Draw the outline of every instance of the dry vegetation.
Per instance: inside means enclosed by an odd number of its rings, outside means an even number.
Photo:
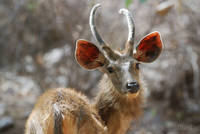
[[[4,0],[0,2],[0,133],[5,134],[19,134],[23,133],[24,125],[25,121],[33,106],[37,98],[46,88],[61,87],[73,87],[81,90],[91,97],[97,92],[96,85],[102,74],[96,71],[90,72],[81,69],[75,61],[74,57],[75,41],[80,38],[83,38],[95,42],[90,31],[88,22],[89,12],[94,3],[100,2],[102,6],[101,10],[98,14],[98,28],[105,40],[114,48],[122,48],[127,36],[127,28],[126,21],[122,15],[118,14],[119,9],[125,7],[125,1],[118,1],[104,0],[100,1],[74,0]],[[163,15],[159,15],[156,10],[159,4],[165,2],[165,0],[148,0],[142,3],[138,0],[134,0],[129,9],[133,12],[136,26],[136,43],[145,35],[152,31],[156,30],[161,32],[165,47],[161,56],[155,63],[149,64],[143,64],[141,67],[148,88],[147,95],[148,102],[144,107],[145,111],[142,119],[133,123],[133,130],[129,130],[129,134],[196,134],[200,133],[200,48],[200,1],[194,0],[171,0],[173,7]],[[11,124],[2,131],[1,125],[6,122]]]

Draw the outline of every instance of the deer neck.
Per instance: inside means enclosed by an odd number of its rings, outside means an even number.
[[[134,97],[130,95],[123,95],[118,92],[113,85],[110,79],[109,79],[105,74],[99,84],[100,88],[100,92],[96,98],[95,102],[95,106],[100,116],[104,122],[108,129],[109,133],[109,134],[113,133],[118,134],[118,133],[122,134],[125,133],[129,126],[132,120],[137,118],[140,115],[141,111],[142,96],[140,91],[137,97]]]

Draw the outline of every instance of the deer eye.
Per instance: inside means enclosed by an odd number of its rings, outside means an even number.
[[[113,67],[108,67],[107,69],[109,73],[113,73],[114,71]]]
[[[139,71],[140,67],[140,63],[136,63],[135,65],[136,69],[138,69]]]

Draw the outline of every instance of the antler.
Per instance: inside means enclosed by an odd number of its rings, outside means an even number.
[[[104,54],[107,58],[115,60],[117,57],[117,55],[108,47],[99,34],[96,28],[95,23],[95,15],[96,11],[100,6],[100,4],[96,4],[92,9],[90,13],[90,15],[89,22],[91,30],[93,35],[99,43],[100,45],[97,46],[100,48],[100,49]]]
[[[95,15],[96,11],[101,5],[100,4],[96,4],[92,9],[90,13],[90,17],[89,21],[91,30],[93,35],[100,44],[101,45],[107,45],[105,43],[99,34],[96,28],[95,23]]]
[[[128,27],[129,31],[128,38],[126,45],[126,54],[128,55],[132,55],[133,51],[134,39],[135,33],[135,29],[134,20],[131,13],[126,9],[121,9],[120,8],[119,13],[125,15],[127,19],[128,23]]]

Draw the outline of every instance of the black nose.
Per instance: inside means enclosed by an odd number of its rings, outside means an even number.
[[[136,93],[139,89],[139,84],[136,82],[130,82],[126,84],[126,88],[128,89],[128,92],[132,93]]]

